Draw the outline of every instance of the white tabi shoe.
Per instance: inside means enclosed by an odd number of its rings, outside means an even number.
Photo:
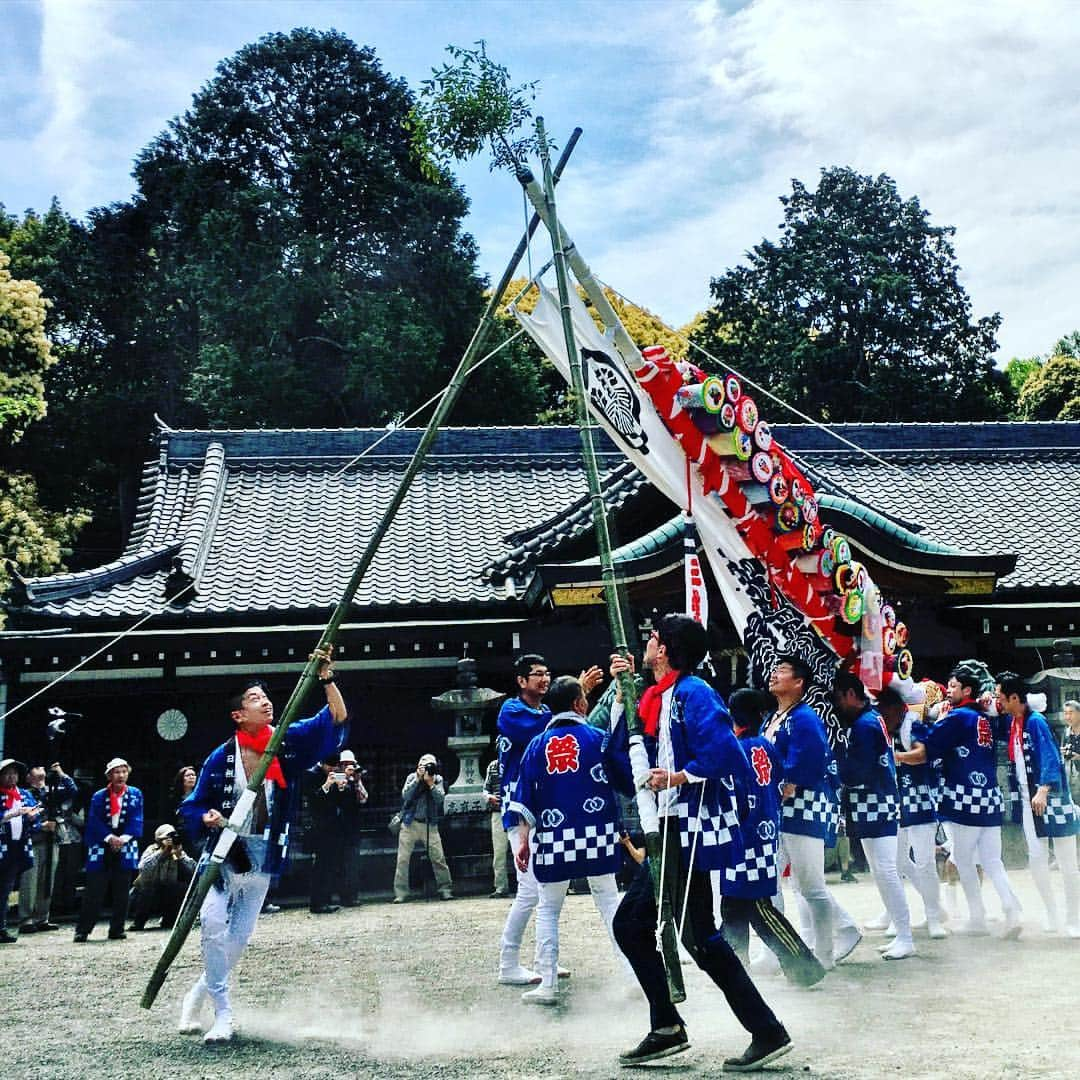
[[[232,1011],[225,1010],[217,1013],[213,1024],[204,1037],[204,1044],[220,1044],[230,1042],[233,1037]]]
[[[967,936],[989,936],[989,928],[985,922],[970,920],[961,923],[956,927],[955,931],[958,935]]]
[[[533,989],[525,992],[521,996],[522,1002],[528,1004],[551,1006],[556,1005],[558,1001],[558,994],[557,989],[553,986],[549,987],[541,985]]]
[[[863,923],[864,929],[868,931],[885,931],[891,927],[891,920],[887,912],[883,911],[874,918]]]
[[[911,929],[914,931],[919,931],[927,929],[928,923],[925,915],[920,918],[913,918],[911,921]]]
[[[561,965],[557,965],[557,977],[561,979],[571,978],[571,971]]]
[[[518,967],[499,972],[498,982],[503,985],[525,986],[532,985],[537,985],[542,981],[540,974],[519,964]]]
[[[1019,940],[1023,929],[1021,917],[1021,912],[1019,908],[1012,908],[1006,914],[1005,923],[1005,927],[1003,935],[1003,940]]]
[[[927,924],[928,934],[929,938],[937,940],[949,937],[949,931],[941,922],[927,918]]]
[[[848,957],[855,949],[862,939],[862,934],[854,925],[837,933],[834,938],[834,960],[838,963]]]
[[[207,991],[204,978],[200,977],[183,998],[181,1013],[178,1025],[179,1034],[200,1034],[203,1030],[203,1025],[200,1019],[200,1013],[207,996]]]
[[[901,960],[916,955],[917,951],[913,942],[909,940],[905,941],[898,939],[893,941],[890,947],[881,954],[883,960]]]

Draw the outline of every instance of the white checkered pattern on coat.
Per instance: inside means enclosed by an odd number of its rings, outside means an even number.
[[[754,883],[764,880],[777,879],[776,860],[776,844],[772,841],[767,841],[761,848],[748,852],[749,858],[745,858],[735,865],[724,870],[724,880],[729,883]]]
[[[936,809],[936,804],[933,794],[927,786],[921,785],[903,788],[901,794],[903,815],[917,816],[926,813],[933,813]]]
[[[783,804],[782,817],[820,823],[835,828],[839,820],[838,806],[822,792],[806,788],[797,788],[794,796]]]
[[[679,828],[682,847],[689,850],[693,842],[693,833],[700,828],[700,835],[697,842],[699,848],[720,847],[731,843],[733,838],[731,829],[739,827],[738,812],[733,806],[726,810],[720,809],[718,818],[713,816],[708,806],[702,802],[699,816],[697,806],[692,807],[688,802],[680,800],[678,804],[678,815],[681,823],[688,822],[688,828]],[[700,793],[694,791],[692,801],[696,804]]]
[[[872,824],[899,819],[899,802],[896,796],[857,789],[848,789],[848,802],[852,824]]]
[[[991,815],[1003,811],[1004,801],[1000,788],[984,789],[976,789],[961,785],[943,786],[942,801],[956,811],[974,815],[984,814]]]
[[[535,861],[537,865],[553,865],[557,862],[572,862],[578,860],[595,860],[612,856],[618,847],[618,832],[613,822],[592,824],[577,828],[571,827],[537,831]]]
[[[1051,826],[1067,826],[1075,822],[1080,812],[1075,804],[1062,798],[1058,793],[1051,793],[1048,798],[1046,809],[1043,816],[1045,825]]]

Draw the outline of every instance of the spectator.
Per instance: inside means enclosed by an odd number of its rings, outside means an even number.
[[[359,807],[367,801],[367,792],[358,774],[355,756],[351,751],[346,750],[332,756],[310,770],[311,782],[309,789],[308,804],[312,817],[310,850],[314,857],[309,911],[314,914],[330,914],[340,909],[331,902],[335,889],[343,904],[353,906],[357,901],[358,881],[356,844],[359,826]]]
[[[85,943],[97,920],[107,892],[111,889],[111,913],[108,937],[112,941],[126,938],[125,927],[131,882],[139,861],[138,843],[143,827],[143,797],[140,789],[126,785],[131,768],[123,758],[113,758],[106,767],[107,786],[93,795],[87,815],[85,835],[87,844],[86,889],[74,936],[75,943]]]
[[[26,766],[9,757],[0,762],[0,810],[2,814],[0,821],[0,944],[12,944],[18,939],[7,930],[8,904],[10,893],[17,888],[20,876],[33,865],[32,834],[38,829],[38,818],[41,811],[31,791],[17,785],[25,778]]]
[[[57,833],[58,859],[56,873],[54,877],[51,913],[54,921],[59,915],[73,915],[77,909],[76,884],[84,864],[83,835],[88,794],[86,786],[76,775],[71,789],[61,795],[57,809]]]
[[[57,930],[58,926],[48,920],[58,854],[56,836],[59,808],[63,795],[68,797],[76,790],[74,781],[63,773],[59,763],[52,763],[47,778],[45,766],[35,766],[29,770],[28,785],[36,800],[43,809],[39,829],[33,836],[34,867],[22,875],[19,891],[20,934]]]
[[[394,882],[394,903],[404,903],[409,897],[409,870],[412,852],[417,844],[423,844],[435,876],[439,897],[444,900],[453,900],[451,875],[444,855],[441,837],[438,826],[443,814],[445,795],[442,776],[438,774],[438,762],[434,755],[424,754],[419,761],[416,771],[408,777],[402,789],[401,827],[398,838],[398,851]]]
[[[181,843],[190,847],[189,843],[184,831],[183,816],[180,810],[180,805],[195,788],[197,781],[197,771],[193,765],[183,765],[174,776],[171,787],[172,804],[175,806],[174,819],[173,823],[177,831]]]
[[[1064,703],[1063,712],[1066,725],[1062,743],[1062,754],[1066,768],[1073,802],[1080,806],[1080,701],[1070,700]]]
[[[139,860],[138,873],[131,890],[132,920],[129,930],[144,931],[147,920],[157,915],[161,916],[161,928],[171,928],[174,924],[196,866],[195,860],[184,851],[179,835],[174,826],[166,823],[157,828],[154,842],[146,848]]]
[[[501,773],[498,757],[489,763],[485,776],[484,788],[491,820],[491,834],[493,854],[493,890],[489,898],[506,898],[509,894],[509,875],[508,862],[509,848],[507,832],[502,820]]]

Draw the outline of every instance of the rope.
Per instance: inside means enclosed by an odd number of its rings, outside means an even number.
[[[429,406],[442,398],[449,392],[451,384],[447,384],[444,388],[420,405],[411,413],[399,421],[393,422],[386,432],[344,465],[335,473],[331,475],[329,479],[337,479],[348,469],[413,419]],[[523,327],[516,332],[466,370],[465,378],[526,332]]]
[[[689,865],[680,921],[678,928],[680,942],[682,940],[687,914],[695,855],[701,828],[700,824],[705,788],[707,780],[701,780],[701,791],[694,832],[689,858]]]
[[[111,648],[152,618],[165,612],[177,599],[194,586],[193,580],[159,609],[148,613],[97,650],[86,657],[43,687],[5,712],[0,720],[5,720],[22,708],[80,669],[101,654]]]
[[[5,720],[108,650],[113,647],[148,621],[170,609],[177,599],[194,587],[195,582],[190,582],[159,609],[149,612],[98,649],[50,682],[5,712],[0,720]],[[399,428],[446,394],[450,388],[449,384],[417,408],[414,412],[392,427],[342,467],[331,479],[336,479],[354,464],[372,451]],[[470,374],[525,332],[523,328],[508,338],[468,369]]]
[[[767,388],[727,363],[723,363],[709,351],[664,322],[658,319],[662,326],[675,337],[710,360],[719,368],[729,370],[744,383],[750,386],[796,416],[862,455],[898,474],[911,483],[922,486],[922,482],[893,463],[862,447],[822,422],[810,416],[784,400]],[[614,294],[627,303],[646,310],[606,282],[601,282],[602,286],[611,290]]]

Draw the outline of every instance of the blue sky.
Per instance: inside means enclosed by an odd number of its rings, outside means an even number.
[[[132,195],[131,160],[213,75],[216,63],[263,34],[302,25],[336,29],[375,49],[386,70],[415,86],[445,59],[443,47],[486,38],[489,51],[519,80],[541,80],[539,107],[558,141],[577,124],[586,131],[559,191],[565,224],[599,277],[677,325],[708,303],[708,283],[764,236],[775,236],[781,213],[777,200],[795,176],[812,185],[820,168],[840,164],[895,177],[904,195],[918,195],[936,223],[957,225],[955,244],[976,315],[1002,312],[1001,357],[1044,353],[1059,336],[1080,327],[1080,90],[1075,57],[1080,54],[1080,4],[1005,0],[910,2],[553,0],[540,4],[445,0],[0,0],[5,45],[0,77],[0,201],[12,212],[45,207],[54,193],[73,215]],[[474,204],[467,226],[479,242],[482,270],[497,277],[520,233],[524,212],[516,183],[476,162],[457,172]]]

